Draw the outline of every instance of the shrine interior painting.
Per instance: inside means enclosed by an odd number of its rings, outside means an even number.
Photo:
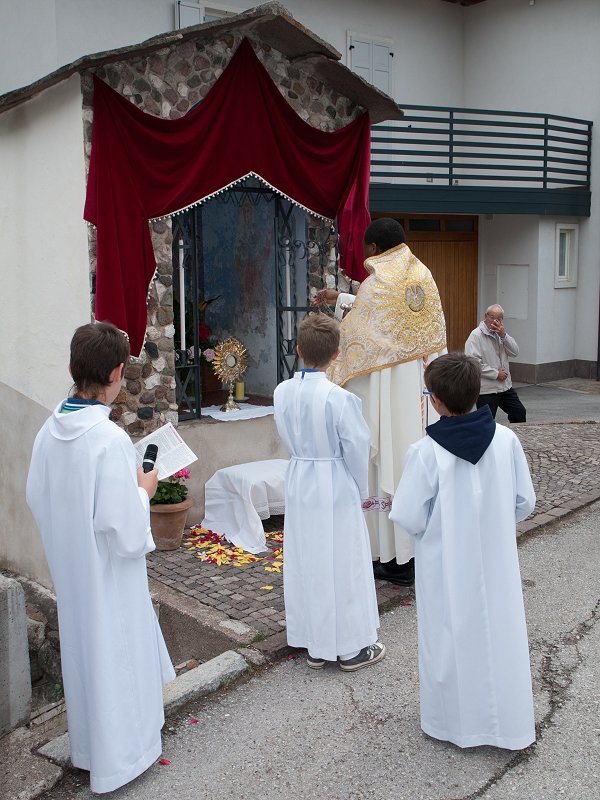
[[[277,383],[292,375],[299,362],[295,350],[297,326],[309,308],[311,293],[326,285],[348,285],[340,271],[335,231],[330,222],[309,215],[301,208],[270,190],[255,178],[249,178],[206,202],[174,216],[172,220],[173,236],[175,367],[180,420],[200,418],[200,409],[220,400],[216,392],[222,388],[210,370],[214,345],[230,336],[240,340],[248,352],[248,367],[244,377],[246,395],[270,401]],[[185,316],[181,315],[181,294],[185,295]]]

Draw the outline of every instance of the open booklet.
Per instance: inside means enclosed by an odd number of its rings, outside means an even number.
[[[197,457],[181,438],[172,424],[168,423],[137,442],[134,446],[136,451],[136,466],[141,466],[145,450],[150,443],[158,446],[158,453],[155,467],[158,469],[158,479],[163,480],[197,460]]]

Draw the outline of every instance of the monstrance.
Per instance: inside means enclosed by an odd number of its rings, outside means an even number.
[[[247,368],[248,359],[246,350],[242,343],[233,337],[229,337],[215,347],[215,356],[213,362],[213,370],[217,376],[221,381],[229,384],[229,396],[227,402],[221,407],[221,411],[227,412],[231,411],[240,410],[240,408],[235,402],[233,398],[233,389],[235,382],[239,380]]]

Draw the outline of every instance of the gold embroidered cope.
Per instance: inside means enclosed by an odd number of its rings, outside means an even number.
[[[365,261],[365,268],[370,274],[360,286],[352,308],[341,323],[341,354],[327,371],[327,378],[341,386],[354,377],[417,359],[446,348],[446,327],[438,289],[428,268],[414,256],[405,243]]]

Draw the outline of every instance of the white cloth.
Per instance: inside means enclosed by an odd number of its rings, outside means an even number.
[[[205,488],[205,516],[202,526],[222,535],[235,545],[253,554],[267,551],[265,535],[261,520],[269,518],[272,514],[283,514],[285,510],[285,475],[288,462],[282,458],[238,465],[218,470],[207,482]]]
[[[67,414],[59,414],[60,405],[39,432],[35,442],[27,485],[27,500],[40,531],[57,596],[63,677],[73,766],[90,771],[92,792],[110,792],[137,777],[158,758],[161,752],[161,728],[164,722],[162,684],[174,679],[175,675],[149,595],[145,554],[155,549],[150,530],[148,494],[137,486],[135,450],[128,435],[107,418],[111,408],[95,404]]]
[[[393,523],[389,518],[390,503],[403,472],[405,457],[409,447],[425,435],[425,427],[437,421],[439,417],[423,394],[424,359],[419,359],[356,377],[347,382],[345,388],[361,399],[362,413],[370,428],[371,436],[369,475],[369,497],[386,501],[380,503],[365,514],[370,537],[372,557],[387,563],[395,557],[398,564],[404,564],[414,556],[414,542],[401,527]],[[429,362],[436,358],[436,354],[429,356]]]
[[[313,657],[335,661],[338,655],[353,652],[374,643],[377,639],[379,620],[367,530],[361,507],[361,498],[368,496],[367,476],[368,466],[369,430],[361,415],[360,403],[354,396],[329,381],[323,372],[298,372],[294,378],[279,384],[274,393],[275,419],[279,433],[291,457],[286,476],[286,508],[284,546],[284,589],[288,644],[297,647],[306,647]]]
[[[405,470],[393,502],[391,518],[416,538],[416,581],[422,730],[431,736],[464,747],[487,745],[511,749],[523,749],[535,740],[534,717],[528,643],[516,540],[516,523],[530,514],[536,501],[526,459],[517,437],[508,429],[497,424],[493,440],[476,466],[455,456],[427,437],[409,449]]]
[[[234,421],[261,417],[274,414],[274,406],[267,406],[247,404],[243,404],[238,411],[233,411],[225,412],[221,411],[221,406],[202,407],[201,412],[203,416],[208,416],[221,421]]]

